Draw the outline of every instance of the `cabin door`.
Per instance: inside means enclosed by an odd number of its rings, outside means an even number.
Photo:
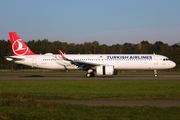
[[[32,67],[36,67],[37,65],[36,57],[32,57]]]
[[[154,65],[158,65],[158,58],[155,54],[153,57],[153,63]]]

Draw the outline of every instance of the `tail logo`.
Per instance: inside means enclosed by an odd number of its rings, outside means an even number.
[[[21,43],[22,39],[18,39],[14,41],[12,45],[12,49],[14,54],[19,55],[23,55],[27,53],[28,51],[28,47],[24,47],[22,41]]]

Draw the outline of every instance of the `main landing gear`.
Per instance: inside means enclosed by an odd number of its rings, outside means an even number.
[[[86,77],[89,78],[90,77],[94,77],[95,75],[93,70],[91,69],[90,68],[87,72]]]
[[[158,77],[157,70],[154,70],[154,77]]]
[[[88,73],[87,72],[86,77],[90,78],[88,77],[94,77],[95,76],[94,72],[90,73]]]

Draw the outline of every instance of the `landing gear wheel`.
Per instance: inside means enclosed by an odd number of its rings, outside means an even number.
[[[88,78],[96,76],[95,75],[92,71],[91,73],[87,73],[86,76]]]
[[[158,77],[157,70],[154,70],[154,77]]]
[[[155,73],[154,77],[158,77],[157,73],[156,75]]]
[[[89,74],[91,74],[91,77],[94,77],[95,75],[93,72]]]
[[[88,72],[86,75],[87,78],[90,78],[91,76],[90,72],[89,74]]]

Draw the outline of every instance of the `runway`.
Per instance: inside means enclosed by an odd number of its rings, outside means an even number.
[[[49,77],[45,76],[31,75],[33,76],[6,76],[0,77],[0,80],[180,80],[180,76],[161,76],[157,77],[149,76],[99,76],[88,78],[87,78],[83,76],[47,76]]]

